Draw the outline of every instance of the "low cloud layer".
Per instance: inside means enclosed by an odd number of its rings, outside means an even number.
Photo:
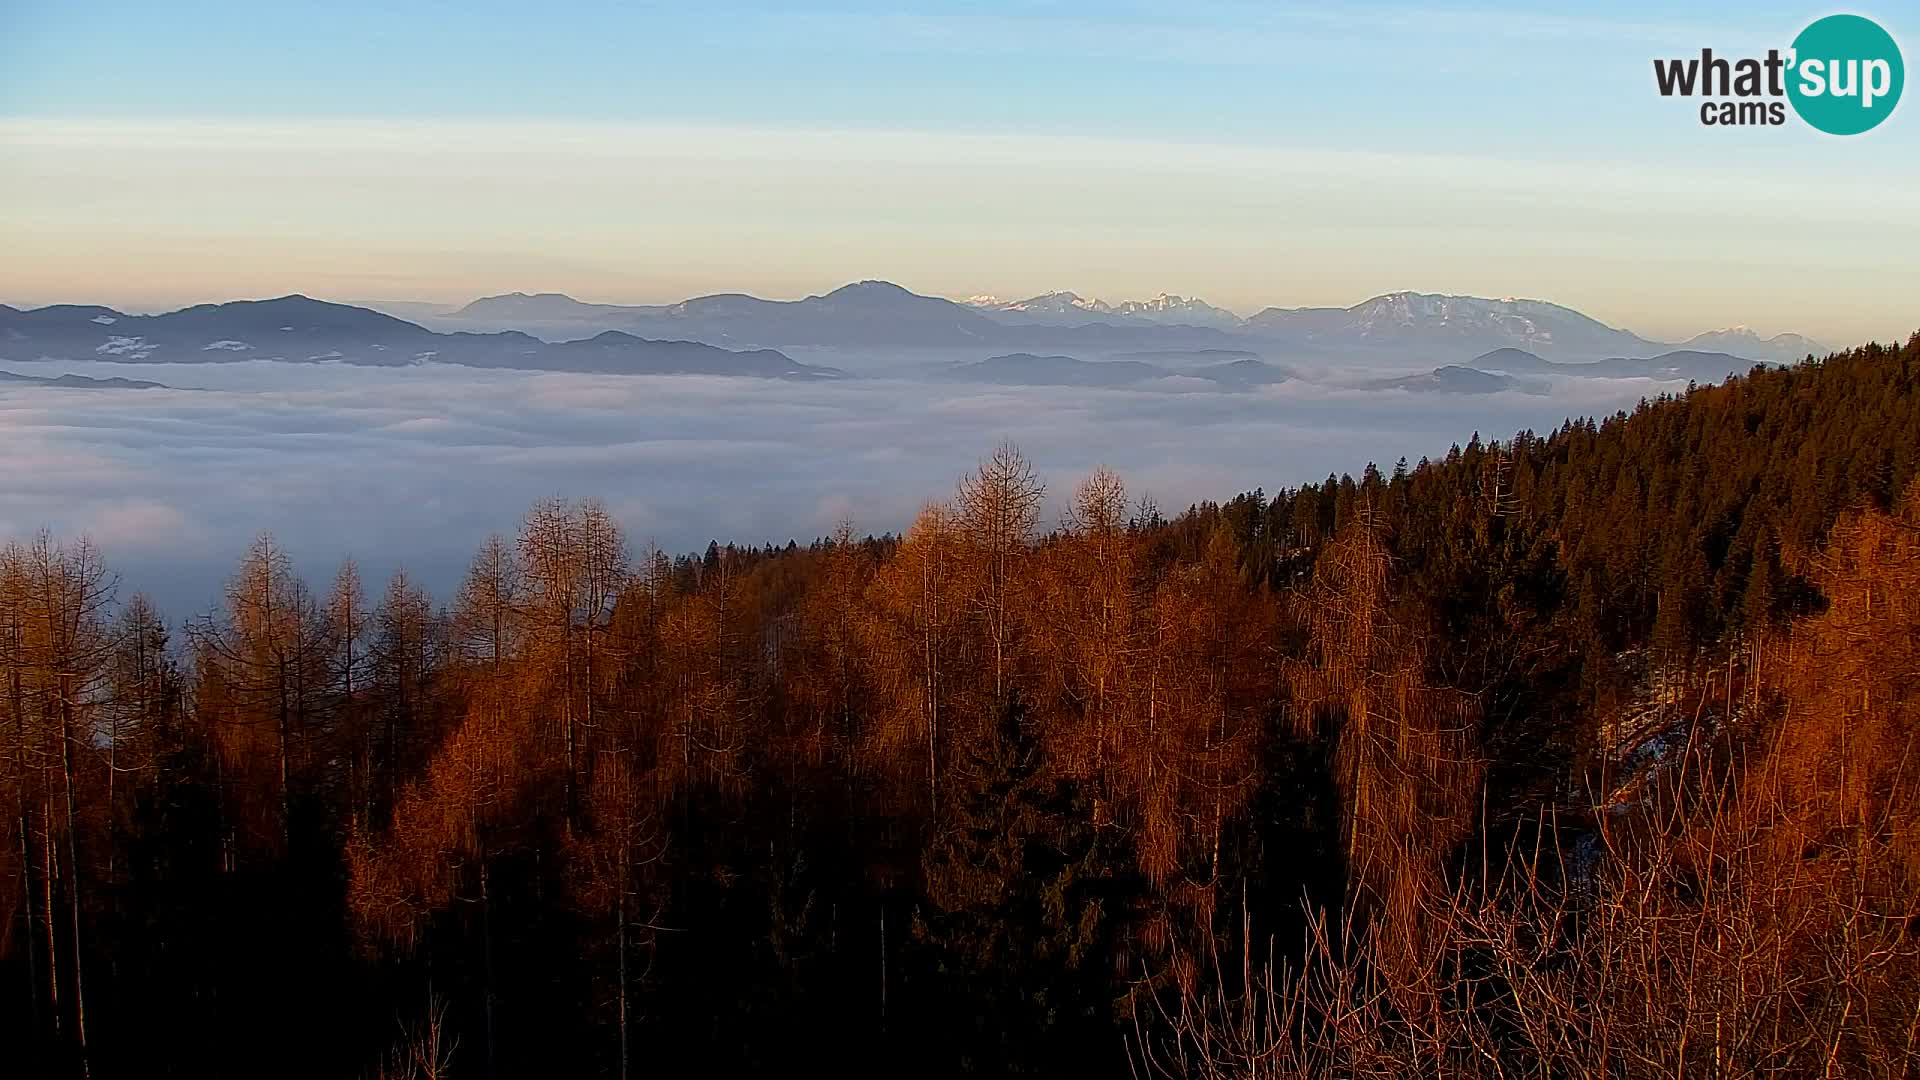
[[[444,598],[487,533],[511,533],[528,506],[544,496],[598,496],[625,524],[637,548],[651,541],[672,552],[700,549],[710,540],[805,542],[849,517],[863,533],[900,529],[1001,439],[1017,442],[1048,481],[1051,515],[1082,475],[1104,462],[1169,512],[1257,487],[1272,489],[1366,466],[1441,454],[1476,431],[1501,438],[1525,427],[1546,431],[1568,415],[1605,414],[1665,388],[1642,380],[1557,380],[1550,395],[1510,393],[1462,397],[1338,389],[1298,382],[1239,394],[1177,392],[1173,386],[1118,390],[966,386],[880,378],[817,386],[723,378],[610,376],[425,367],[392,370],[248,363],[213,366],[142,365],[139,375],[183,389],[133,391],[0,389],[0,537],[25,536],[40,528],[92,536],[131,589],[149,591],[176,619],[209,608],[250,538],[270,529],[292,553],[305,577],[319,584],[350,554],[373,581],[402,564]],[[60,364],[60,369],[101,378],[127,373],[124,364]]]

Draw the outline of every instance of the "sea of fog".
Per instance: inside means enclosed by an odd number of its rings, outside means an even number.
[[[433,365],[400,369],[267,363],[171,365],[88,363],[14,365],[25,373],[141,378],[181,389],[135,391],[0,388],[0,539],[38,531],[90,536],[122,578],[121,592],[147,591],[176,619],[209,609],[251,538],[270,530],[317,586],[351,555],[371,584],[402,565],[444,600],[489,532],[512,533],[529,505],[544,497],[599,497],[626,526],[633,545],[692,552],[711,541],[804,543],[849,518],[860,533],[899,530],[1000,441],[1013,440],[1035,464],[1049,486],[1048,523],[1080,477],[1104,463],[1171,515],[1195,501],[1287,485],[1443,453],[1475,432],[1503,437],[1523,428],[1546,432],[1570,415],[1606,414],[1677,386],[1639,380],[1555,379],[1547,392],[1452,395],[1356,389],[1368,372],[1315,370],[1307,380],[1233,394],[1199,389],[1180,379],[1125,389],[975,386],[927,380],[905,363],[885,374],[817,384],[739,378],[655,377],[483,370]]]

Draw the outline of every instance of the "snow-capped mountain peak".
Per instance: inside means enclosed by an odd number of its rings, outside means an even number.
[[[1234,313],[1212,305],[1203,300],[1163,292],[1151,299],[1143,301],[1130,301],[1114,306],[1116,312],[1158,323],[1233,328],[1243,321]]]
[[[1782,333],[1769,337],[1763,337],[1749,326],[1735,325],[1702,333],[1686,341],[1683,348],[1727,352],[1753,359],[1789,362],[1811,355],[1821,355],[1828,351],[1825,346],[1800,334]]]
[[[1045,293],[1022,300],[1008,301],[990,295],[970,297],[965,303],[1003,321],[1066,325],[1097,321],[1129,323],[1142,322],[1171,325],[1190,325],[1223,328],[1237,327],[1242,321],[1237,315],[1201,300],[1164,292],[1148,300],[1112,303],[1063,290]]]
[[[1315,343],[1343,342],[1374,348],[1398,348],[1417,343],[1430,347],[1513,347],[1541,353],[1626,355],[1650,344],[1630,333],[1610,327],[1572,309],[1545,301],[1515,297],[1491,298],[1401,291],[1380,294],[1347,308],[1269,308],[1247,319],[1249,330],[1292,337]]]
[[[1108,313],[1111,309],[1107,304],[1097,299],[1088,300],[1071,291],[1054,291],[1024,300],[1013,302],[1005,306],[1010,310],[1031,311],[1087,311],[1097,313]]]

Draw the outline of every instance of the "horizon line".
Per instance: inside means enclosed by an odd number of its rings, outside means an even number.
[[[204,306],[300,299],[376,311],[379,304],[425,305],[439,308],[438,315],[449,315],[481,301],[511,298],[557,298],[581,305],[634,308],[670,307],[699,300],[735,296],[776,303],[795,303],[824,297],[860,285],[888,285],[915,297],[945,301],[970,310],[979,310],[972,300],[990,297],[1002,303],[1019,303],[1067,294],[1081,301],[1107,304],[1136,303],[1141,300],[1111,301],[1070,289],[1056,289],[1014,298],[988,292],[959,296],[935,292],[921,292],[891,279],[871,277],[847,281],[826,290],[795,295],[763,294],[740,289],[695,294],[664,303],[630,300],[589,299],[568,291],[515,289],[479,294],[464,300],[442,301],[403,296],[333,296],[305,290],[269,295],[209,298],[167,305],[129,304],[73,299],[22,306],[0,298],[0,305],[23,313],[58,307],[101,307],[123,315],[158,316]],[[1486,301],[1492,303],[1537,303],[1564,309],[1612,330],[1628,333],[1654,344],[1685,344],[1646,336],[1624,324],[1612,324],[1591,315],[1577,305],[1547,298],[1513,295],[1494,297],[1470,293],[1401,288],[1374,292],[1349,305],[1301,305],[1265,304],[1250,313],[1212,302],[1199,295],[1164,291],[1146,299],[1169,298],[1208,304],[1245,322],[1267,311],[1350,311],[1376,300],[1402,296],[1413,296]],[[1784,335],[1814,340],[1796,329],[1763,333],[1750,323],[1736,323],[1698,330],[1685,340],[1709,334],[1745,331],[1764,341]],[[389,312],[380,313],[410,321]]]

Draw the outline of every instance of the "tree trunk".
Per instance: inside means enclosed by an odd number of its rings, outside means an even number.
[[[563,715],[565,762],[565,827],[568,836],[573,835],[578,805],[574,706],[573,695],[573,660],[571,646],[571,611],[562,612],[561,646],[563,653]]]
[[[54,918],[54,885],[56,874],[56,846],[51,832],[52,818],[50,799],[50,786],[43,775],[43,794],[42,817],[43,831],[42,854],[43,863],[42,872],[43,898],[42,927],[45,935],[49,985],[49,1000],[53,1031],[57,1035],[62,1031],[57,948],[53,932]]]
[[[78,1040],[82,1076],[86,1077],[89,1073],[82,953],[80,888],[77,869],[76,812],[71,760],[72,727],[70,687],[63,686],[61,705],[61,754],[66,821],[68,896],[72,929],[74,999],[76,1011],[76,1035]]]
[[[619,1075],[622,1080],[627,1080],[629,1058],[627,993],[628,989],[627,960],[626,869],[623,864],[617,887],[617,907],[618,989]]]
[[[20,872],[22,905],[26,923],[26,937],[24,949],[29,986],[29,1009],[33,1029],[37,1031],[40,1020],[40,998],[38,978],[38,959],[34,952],[34,916],[30,814],[26,790],[28,773],[25,756],[27,737],[22,688],[17,668],[9,673],[9,698],[15,733],[14,745],[15,753],[16,811],[19,833],[21,864]]]
[[[486,1067],[486,1075],[491,1080],[496,1074],[495,1032],[494,1025],[494,972],[491,924],[491,904],[487,856],[484,840],[479,848],[483,943],[483,1009]]]
[[[283,852],[290,846],[290,835],[291,817],[289,743],[289,710],[287,681],[284,658],[276,661],[278,690],[277,711],[278,770],[279,774],[281,822],[281,836]]]

